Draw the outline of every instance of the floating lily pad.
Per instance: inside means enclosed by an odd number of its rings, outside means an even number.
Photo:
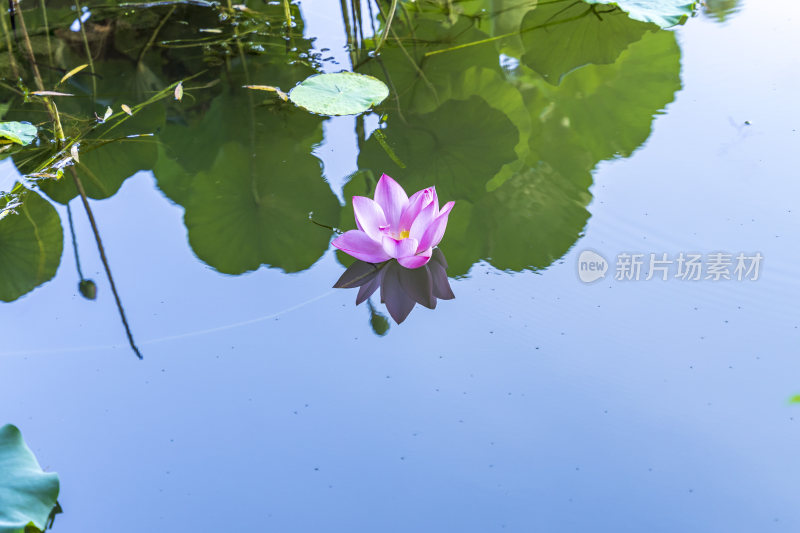
[[[24,146],[29,144],[35,140],[37,136],[37,128],[33,124],[22,122],[0,122],[0,143],[4,139]]]
[[[59,492],[59,479],[57,474],[43,472],[35,457],[24,441],[18,428],[12,425],[0,426],[0,533],[21,533],[32,530],[44,530],[51,513],[56,506],[56,502]]]
[[[653,23],[665,28],[679,24],[684,17],[691,16],[696,2],[688,2],[684,0],[583,0],[590,4],[605,4],[616,5],[633,19],[644,22]]]
[[[383,82],[371,76],[349,72],[319,74],[311,76],[292,89],[289,93],[290,100],[297,105],[317,114],[328,115],[352,115],[361,113],[382,102],[389,95],[389,89]]]
[[[0,219],[0,301],[13,301],[50,279],[54,276],[59,266],[63,249],[63,234],[59,215],[50,203],[34,192],[26,190],[18,199],[21,204],[15,208],[16,213],[8,213]],[[1,209],[7,200],[0,200]]]

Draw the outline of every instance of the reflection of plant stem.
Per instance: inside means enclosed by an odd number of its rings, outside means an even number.
[[[14,57],[11,37],[7,22],[6,23],[5,16],[0,16],[0,21],[4,33],[6,44],[8,50],[10,65],[15,79],[19,79],[19,72],[16,61]]]
[[[82,37],[92,78],[92,92],[93,100],[97,98],[96,77],[91,49],[87,37],[83,21],[81,8],[79,0],[74,0],[74,2],[76,9]]]
[[[355,44],[354,33],[352,29],[346,3],[346,0],[340,0],[341,10],[347,38],[348,51],[350,55],[351,62],[351,66],[354,71],[357,64],[355,57],[356,42]]]
[[[98,228],[81,181],[73,167],[69,167],[74,183],[78,191],[85,210],[89,219],[101,259],[113,294],[129,343],[135,354],[140,359],[144,358],[136,345],[128,323],[126,317],[111,271],[105,252],[99,232]]]
[[[506,38],[511,37],[534,30],[566,23],[578,20],[592,13],[591,7],[579,15],[558,21],[542,23],[543,24],[496,36],[455,46],[449,48],[431,51],[424,54],[424,58],[444,53],[458,50],[478,45],[497,41]]]
[[[70,165],[69,169],[76,187],[81,197],[82,202],[90,222],[104,267],[131,347],[138,358],[142,360],[142,355],[136,346],[121,303],[105,253],[96,223],[86,193],[74,167]],[[39,90],[44,91],[42,79],[37,65],[28,32],[21,12],[19,8],[19,0],[12,0],[14,7],[19,15],[20,24],[37,86]],[[58,142],[59,146],[65,138],[57,108],[54,103],[48,97],[44,97],[45,105],[51,118],[54,122]]]
[[[45,91],[41,75],[36,62],[34,53],[23,15],[19,5],[19,0],[12,0],[14,8],[18,16],[26,48],[38,91]],[[58,145],[65,138],[56,106],[54,102],[48,97],[44,96],[43,98],[50,117],[54,122],[54,126]]]
[[[380,39],[375,48],[375,52],[377,53],[383,45],[388,37],[389,32],[395,13],[397,9],[397,0],[392,0],[388,15],[386,16],[385,25],[382,33]]]
[[[75,258],[77,271],[79,275],[80,281],[84,281],[84,277],[82,272],[76,238],[70,204],[67,202],[67,210],[69,227],[72,241],[74,254]]]
[[[284,16],[286,20],[286,27],[287,47],[291,38],[292,19],[291,15],[290,0],[283,0]]]
[[[177,7],[177,4],[171,7],[171,8],[161,20],[155,29],[150,38],[140,52],[137,61],[137,65],[141,64],[146,53],[152,46],[156,39],[158,34]]]
[[[49,63],[52,68],[53,65],[53,61],[51,44],[49,27],[46,7],[45,0],[40,0],[40,8],[42,12],[43,22],[45,31],[48,56]]]

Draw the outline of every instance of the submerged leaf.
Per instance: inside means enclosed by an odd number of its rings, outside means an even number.
[[[57,474],[44,472],[31,451],[25,443],[18,428],[12,425],[0,426],[0,504],[0,533],[22,533],[29,530],[31,525],[40,530],[44,530],[51,514],[57,506],[57,499],[59,491],[59,479]]]
[[[24,146],[30,144],[37,136],[37,127],[31,124],[22,122],[0,122],[0,139],[6,139],[10,141]]]
[[[319,74],[311,76],[292,89],[289,93],[289,97],[293,103],[313,113],[335,116],[359,114],[382,102],[389,95],[389,89],[383,82],[371,76],[349,72]]]

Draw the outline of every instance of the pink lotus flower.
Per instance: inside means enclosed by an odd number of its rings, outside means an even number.
[[[409,198],[401,186],[385,173],[378,182],[373,200],[367,197],[353,196],[353,205],[357,229],[346,232],[333,240],[332,244],[349,255],[369,263],[380,263],[394,258],[403,266],[410,269],[420,268],[430,260],[433,248],[439,244],[445,232],[449,214],[454,205],[453,201],[448,202],[440,211],[435,188],[430,187],[417,192]]]

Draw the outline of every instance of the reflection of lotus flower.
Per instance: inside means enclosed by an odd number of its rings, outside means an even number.
[[[448,216],[454,204],[451,200],[440,211],[434,186],[417,192],[409,198],[401,186],[384,173],[377,184],[374,200],[359,196],[353,196],[353,207],[358,230],[351,230],[334,239],[332,244],[351,256],[369,263],[379,263],[394,258],[404,267],[414,269],[423,266],[430,260],[433,248],[439,244],[445,232]]]
[[[361,304],[380,288],[381,301],[385,304],[391,316],[398,324],[402,323],[417,303],[432,309],[436,309],[437,299],[449,300],[455,298],[450,286],[446,271],[447,263],[443,253],[438,249],[434,249],[429,263],[423,267],[413,270],[400,267],[396,261],[390,261],[380,266],[360,261],[353,263],[342,275],[333,287],[340,288],[359,288],[356,304]]]

